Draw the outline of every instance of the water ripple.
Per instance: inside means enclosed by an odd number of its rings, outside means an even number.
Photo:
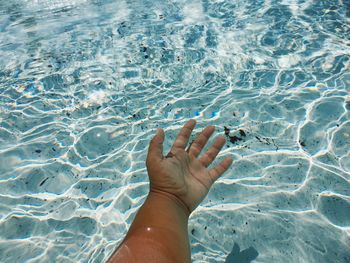
[[[139,206],[143,202],[148,190],[147,171],[145,165],[148,144],[158,126],[167,131],[164,152],[168,151],[178,131],[189,117],[198,120],[192,139],[207,125],[216,125],[216,135],[225,134],[226,144],[219,157],[229,154],[233,156],[233,165],[215,185],[201,205],[193,214],[189,224],[193,262],[224,262],[230,253],[233,258],[253,250],[256,262],[350,262],[350,214],[350,143],[350,54],[349,1],[252,0],[248,1],[165,1],[16,0],[0,2],[0,161],[0,262],[86,262],[104,262],[123,238]]]

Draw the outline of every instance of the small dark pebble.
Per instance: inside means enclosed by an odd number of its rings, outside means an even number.
[[[269,140],[269,138],[263,138],[266,140],[266,144],[269,145],[271,144]]]
[[[71,114],[68,112],[66,114],[69,118]]]
[[[41,182],[39,186],[42,186],[48,179],[48,177],[46,178]]]
[[[241,136],[246,136],[246,134],[244,130],[240,129],[239,132]]]
[[[306,146],[305,142],[301,141],[299,141],[300,145],[304,147]]]
[[[52,65],[48,65],[49,69],[50,68],[54,67]]]
[[[230,129],[225,126],[224,127],[225,135],[229,135],[230,131]]]
[[[54,147],[50,148],[54,151],[56,151],[56,149]]]
[[[146,52],[147,51],[147,47],[142,47],[142,52]]]
[[[205,229],[206,231],[207,227],[206,225],[204,229]]]
[[[191,232],[192,235],[194,235],[195,229],[192,229]]]
[[[258,140],[260,141],[258,142],[262,142],[260,138],[257,136],[254,137]]]
[[[143,57],[147,59],[147,58],[150,56],[146,55]]]
[[[238,141],[243,139],[236,136],[230,136],[230,142],[233,143],[237,142]]]
[[[35,150],[36,153],[41,153],[41,150]]]
[[[259,210],[258,208],[258,212],[261,212],[260,208]]]

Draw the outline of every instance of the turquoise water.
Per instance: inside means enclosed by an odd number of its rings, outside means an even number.
[[[205,200],[191,216],[189,228],[193,262],[307,262],[350,262],[350,12],[350,2],[346,0],[313,1],[309,0],[166,1],[88,0],[0,0],[0,262],[104,262],[122,240],[136,212],[146,197],[148,184],[145,162],[148,145],[158,126],[166,131],[164,154],[168,152],[180,128],[191,118],[198,120],[193,139],[206,125],[216,125],[215,136],[224,134],[228,140],[217,161],[228,155],[233,156],[234,164],[215,184]]]

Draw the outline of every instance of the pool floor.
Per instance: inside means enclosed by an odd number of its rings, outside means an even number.
[[[145,161],[149,143],[159,126],[165,130],[164,153],[168,152],[180,128],[193,117],[197,122],[191,141],[208,125],[215,125],[215,132],[203,152],[211,145],[217,135],[225,135],[226,143],[213,165],[230,155],[234,161],[231,167],[214,185],[206,198],[190,217],[189,232],[193,262],[269,262],[346,263],[350,261],[350,0],[235,0],[157,1],[113,0],[13,0],[0,3],[0,262],[105,262],[124,237],[138,209],[145,199],[149,186]]]

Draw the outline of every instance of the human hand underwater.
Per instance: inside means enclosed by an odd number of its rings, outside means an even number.
[[[214,143],[206,153],[199,158],[199,154],[206,144],[208,140],[215,130],[215,126],[207,126],[186,150],[190,136],[196,124],[195,120],[191,119],[183,127],[177,137],[170,151],[167,156],[163,156],[163,145],[165,134],[163,129],[159,128],[150,143],[146,163],[148,174],[150,181],[150,192],[156,192],[167,195],[183,203],[187,208],[190,213],[198,206],[208,193],[210,188],[217,179],[229,168],[232,163],[232,157],[227,157],[216,166],[210,169],[208,167],[215,159],[226,141],[225,137],[221,135],[217,137]]]

